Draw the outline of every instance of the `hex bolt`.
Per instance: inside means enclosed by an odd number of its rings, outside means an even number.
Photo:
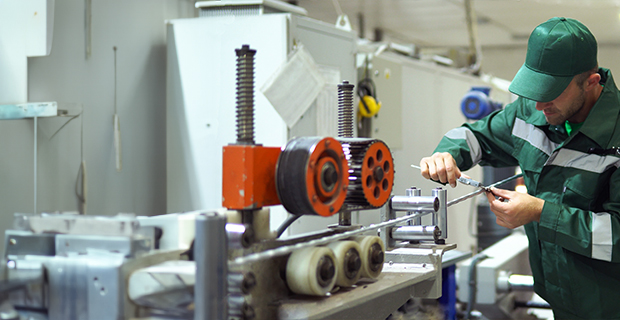
[[[370,262],[370,269],[374,271],[378,270],[380,268],[384,261],[384,253],[381,247],[378,243],[374,243],[371,247],[369,256]]]
[[[316,270],[316,274],[319,285],[323,287],[327,287],[335,275],[336,271],[335,264],[333,260],[329,256],[325,256],[320,259]]]
[[[360,269],[362,264],[359,252],[355,249],[352,248],[346,252],[345,257],[345,262],[346,266],[345,270],[345,274],[347,278],[352,279],[356,276]]]

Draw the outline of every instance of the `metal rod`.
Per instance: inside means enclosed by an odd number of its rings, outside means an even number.
[[[347,81],[343,81],[342,84],[338,84],[338,138],[353,138],[354,124],[353,92],[354,86]]]
[[[196,219],[194,258],[196,262],[195,301],[195,309],[194,320],[227,320],[228,316],[227,283],[228,279],[227,275],[228,271],[227,265],[228,259],[228,241],[226,231],[226,220],[225,216],[211,212],[199,215]]]
[[[236,107],[237,125],[237,144],[254,145],[254,57],[257,50],[250,49],[249,45],[242,45],[242,49],[236,49],[237,61]]]
[[[480,189],[473,192],[452,200],[447,203],[448,208],[449,207],[455,204],[457,204],[472,197],[484,192],[484,189]],[[522,173],[520,173],[505,179],[492,184],[488,187],[495,187],[503,184],[518,178],[522,176]]]
[[[447,239],[448,232],[447,227],[448,229],[447,216],[447,190],[441,188],[437,188],[432,190],[432,195],[438,199],[439,203],[439,210],[433,215],[434,219],[433,224],[438,226],[441,231],[440,239]]]
[[[416,196],[421,196],[421,192],[422,190],[415,187],[410,187],[412,188],[406,189],[406,195],[411,197]],[[418,218],[408,221],[408,224],[411,225],[420,225],[422,224],[421,217],[418,217]],[[408,212],[409,215],[415,213],[413,212]]]
[[[351,219],[351,211],[344,209],[346,210],[341,210],[339,213],[339,220],[338,224],[341,226],[350,226],[352,222]]]
[[[397,228],[393,228],[391,232],[392,238],[396,240],[417,241],[435,241],[440,239],[441,231],[437,226],[423,226],[419,225],[411,226],[402,226]]]
[[[326,237],[292,245],[269,250],[240,257],[237,258],[229,262],[229,267],[232,267],[241,265],[291,253],[296,250],[309,247],[326,244],[337,240],[344,239],[357,235],[359,235],[370,231],[399,224],[428,213],[423,212],[418,214],[408,215],[391,220],[376,224],[372,224],[366,227]]]
[[[534,289],[534,281],[532,276],[530,275],[520,275],[514,274],[509,276],[508,280],[508,284],[511,291],[533,291]]]
[[[392,200],[392,209],[398,211],[428,211],[435,212],[439,210],[439,199],[435,196],[422,196],[418,197],[400,196],[393,196],[391,202]]]
[[[38,138],[37,140],[38,134],[38,124],[37,120],[38,118],[36,115],[34,118],[34,157],[34,209],[34,213],[36,216],[37,212],[37,166],[38,158],[37,154],[38,144]]]
[[[550,305],[549,304],[545,302],[525,301],[515,301],[514,307],[517,308],[531,308],[548,309],[552,309]]]

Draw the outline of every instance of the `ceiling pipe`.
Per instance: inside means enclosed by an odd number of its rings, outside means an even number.
[[[468,66],[465,71],[473,74],[478,75],[480,72],[482,57],[482,52],[478,37],[477,28],[477,22],[474,10],[472,4],[473,0],[464,0],[464,4],[466,19],[467,26],[469,37],[469,43]]]
[[[357,18],[358,16],[358,30],[359,28],[358,34],[359,32],[358,36],[360,39],[364,39],[365,37],[365,18],[363,13],[359,12]]]

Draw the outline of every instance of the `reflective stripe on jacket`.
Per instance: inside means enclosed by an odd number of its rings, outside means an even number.
[[[620,94],[609,70],[601,68],[600,72],[604,86],[602,93],[581,128],[568,137],[563,125],[554,126],[547,123],[542,112],[536,110],[534,101],[521,98],[481,120],[449,131],[441,141],[435,152],[451,152],[461,170],[466,170],[477,164],[497,167],[518,165],[522,170],[528,193],[546,201],[539,222],[532,222],[525,226],[529,241],[530,264],[534,276],[536,292],[550,303],[554,309],[586,319],[620,319],[620,169],[620,155],[611,152],[611,148],[620,146]]]

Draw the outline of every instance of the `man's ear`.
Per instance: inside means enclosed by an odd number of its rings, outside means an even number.
[[[593,88],[600,82],[601,78],[600,74],[595,72],[588,77],[586,82],[586,86],[585,90],[587,91],[592,89]]]

